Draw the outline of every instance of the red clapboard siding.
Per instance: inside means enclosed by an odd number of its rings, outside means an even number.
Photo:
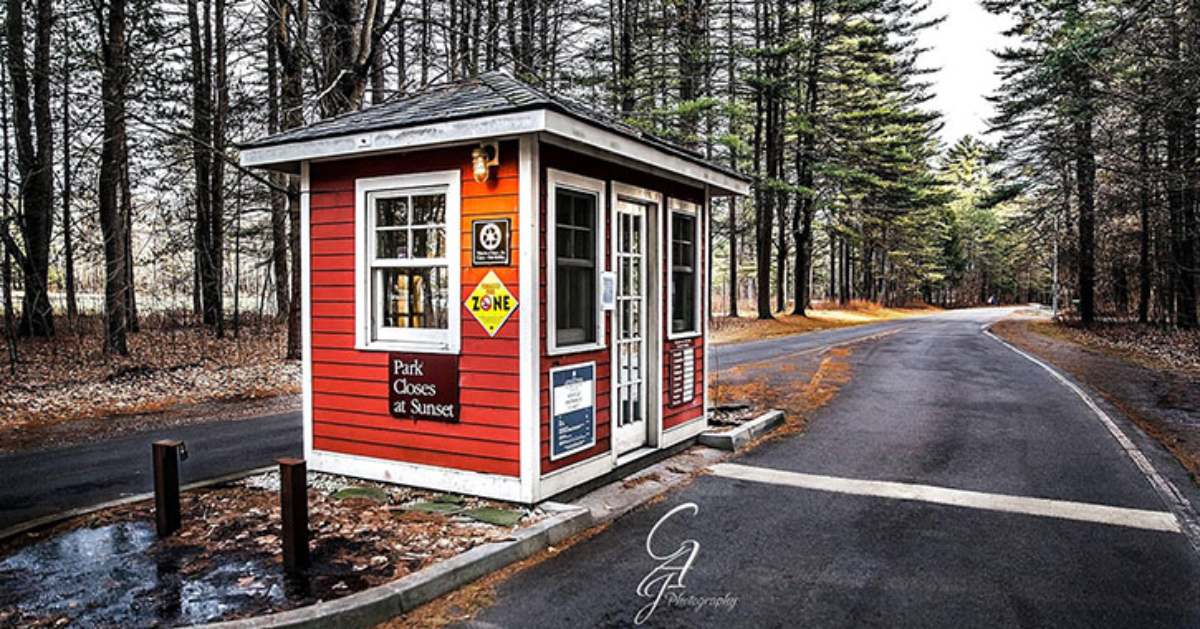
[[[486,422],[471,422],[465,421],[455,424],[447,424],[439,422],[398,421],[376,415],[326,409],[325,416],[327,423],[365,427],[394,431],[446,436],[459,436],[508,444],[515,436],[513,432],[519,430],[508,426],[490,424]]]
[[[445,467],[496,475],[519,476],[519,461],[515,460],[486,458],[478,455],[434,450],[424,450],[387,444],[344,440],[325,437],[314,437],[313,443],[314,449],[380,459],[393,460],[432,466]]]
[[[470,150],[459,147],[313,164],[310,172],[311,252],[313,434],[315,449],[390,460],[511,476],[519,475],[519,307],[494,338],[488,336],[466,309],[462,308],[462,352],[460,358],[460,416],[458,424],[394,419],[388,411],[387,353],[354,350],[355,216],[355,181],[359,178],[456,169],[462,173],[461,194],[462,223],[457,230],[462,243],[462,298],[466,297],[486,272],[470,268],[470,221],[481,217],[511,219],[514,266],[492,268],[518,300],[519,275],[516,268],[518,235],[518,153],[516,141],[501,143],[501,163],[488,182],[480,184],[473,181],[469,165]]]
[[[541,364],[541,469],[544,474],[608,452],[610,448],[610,393],[611,377],[610,366],[612,334],[611,317],[606,316],[606,339],[610,345],[601,351],[554,357],[545,354],[546,345],[545,332],[547,323],[545,310],[547,266],[545,243],[543,239],[538,244],[540,250],[539,301],[543,304],[538,313],[541,323],[542,337],[539,341],[542,355]],[[549,460],[549,370],[556,366],[577,363],[595,361],[597,365],[597,445],[587,451],[556,461]],[[546,213],[546,196],[549,192],[545,183],[545,168],[553,168],[610,182],[616,181],[661,192],[668,198],[673,197],[703,204],[704,200],[703,190],[660,178],[644,172],[600,160],[552,145],[542,144],[540,149],[542,162],[540,211],[542,224],[549,225]],[[702,401],[695,405],[672,409],[663,404],[663,426],[669,428],[700,418],[703,413]],[[703,383],[702,364],[697,359],[697,382]],[[605,245],[605,257],[611,256],[611,233]],[[660,294],[667,299],[664,281]],[[703,348],[700,339],[695,339],[696,347]],[[697,391],[698,401],[703,392],[702,385]],[[606,215],[606,228],[611,228]],[[670,345],[664,341],[664,349]]]

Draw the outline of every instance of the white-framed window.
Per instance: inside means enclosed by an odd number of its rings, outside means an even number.
[[[684,338],[699,335],[701,330],[702,305],[700,284],[702,267],[701,252],[700,205],[672,198],[669,203],[668,239],[670,244],[668,248],[669,320],[668,339]]]
[[[547,350],[552,356],[605,348],[603,320],[600,298],[600,279],[604,269],[604,199],[605,185],[603,181],[547,168]]]
[[[459,306],[461,263],[460,252],[460,171],[451,170],[416,174],[358,179],[356,183],[356,347],[365,350],[458,353],[460,344],[460,310]]]

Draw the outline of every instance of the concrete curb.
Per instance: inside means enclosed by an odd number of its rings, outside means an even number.
[[[77,508],[32,519],[0,530],[0,542],[5,541],[15,536],[32,530],[59,523],[72,518],[111,508],[153,499],[155,495],[151,492],[130,496],[85,507]],[[275,470],[277,466],[271,465],[228,474],[183,485],[179,488],[181,492],[208,487],[241,479]]]
[[[783,424],[785,416],[782,410],[770,410],[756,418],[731,430],[723,432],[708,431],[700,434],[698,439],[700,444],[714,448],[734,452],[740,449],[753,440]]]
[[[553,503],[544,503],[541,508],[558,513],[528,528],[515,532],[512,539],[480,546],[395,581],[334,600],[274,614],[247,619],[215,623],[199,626],[212,629],[309,628],[331,627],[370,627],[416,608],[433,599],[536,553],[590,527],[594,522],[588,509]]]

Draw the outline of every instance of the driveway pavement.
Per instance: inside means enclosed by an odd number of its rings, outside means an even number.
[[[181,483],[188,483],[271,464],[276,457],[297,456],[302,452],[302,420],[299,412],[250,419],[184,426],[144,432],[84,445],[50,450],[0,455],[0,469],[4,472],[0,486],[0,528],[70,509],[88,506],[153,490],[150,443],[160,439],[183,439],[190,456],[180,467]]]
[[[655,627],[1200,627],[1200,559],[1158,493],[1088,406],[1045,371],[982,333],[981,326],[1005,312],[983,309],[896,323],[896,333],[856,347],[850,358],[854,376],[831,403],[813,417],[805,434],[773,441],[718,468],[660,502],[618,520],[601,533],[499,584],[494,603],[463,627],[629,627],[639,618]],[[789,354],[764,342],[753,346],[758,359]],[[737,346],[721,350],[738,357]]]

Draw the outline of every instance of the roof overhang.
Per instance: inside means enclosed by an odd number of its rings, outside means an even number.
[[[507,136],[541,133],[557,136],[685,179],[710,186],[715,194],[749,194],[751,184],[748,180],[648,144],[547,108],[463,119],[395,129],[386,129],[322,138],[242,148],[240,165],[296,173],[301,162],[339,159]]]

